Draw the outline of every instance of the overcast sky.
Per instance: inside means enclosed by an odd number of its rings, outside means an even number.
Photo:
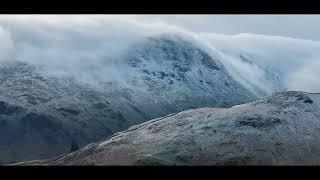
[[[295,38],[311,39],[316,40],[320,40],[320,15],[160,15],[154,15],[144,16],[138,15],[136,17],[146,21],[150,21],[159,20],[164,21],[170,24],[174,24],[185,28],[191,31],[196,32],[211,32],[227,34],[249,33],[270,35],[283,36],[287,36]]]
[[[49,22],[60,21],[57,19],[65,19],[65,17],[72,17],[73,21],[79,22],[86,17],[98,17],[98,19],[110,18],[111,17],[115,19],[135,19],[138,21],[152,23],[161,21],[171,25],[179,26],[195,33],[204,32],[215,33],[230,34],[249,33],[258,34],[282,36],[305,39],[320,40],[320,15],[106,15],[102,16],[90,15],[67,15],[63,16],[59,15],[42,16],[38,15],[34,15],[31,19],[26,21],[32,23],[32,19],[42,19]],[[2,19],[10,19],[11,16],[0,15]],[[17,17],[23,18],[23,14]],[[26,19],[32,15],[27,15]]]

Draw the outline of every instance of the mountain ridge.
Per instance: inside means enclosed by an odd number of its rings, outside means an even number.
[[[205,108],[193,109],[173,114],[166,117],[155,119],[142,124],[134,126],[125,131],[120,132],[105,140],[91,144],[73,153],[58,157],[49,161],[47,160],[28,162],[23,162],[13,165],[149,165],[255,165],[318,165],[320,157],[318,153],[320,146],[320,107],[320,93],[308,93],[296,91],[287,91],[273,94],[242,105],[236,105],[229,108]]]
[[[159,36],[145,39],[138,44],[115,64],[111,68],[120,74],[115,74],[121,81],[115,80],[111,77],[106,77],[110,68],[108,63],[100,69],[95,67],[91,70],[91,65],[82,75],[87,76],[92,75],[89,79],[97,79],[98,88],[71,76],[54,76],[46,72],[46,68],[22,62],[16,62],[1,64],[0,79],[0,137],[0,161],[8,162],[53,157],[69,151],[72,142],[76,142],[81,146],[107,137],[118,131],[124,130],[130,126],[144,122],[151,119],[188,109],[206,106],[226,107],[252,100],[257,97],[247,90],[227,73],[222,64],[200,48],[188,41],[170,36]],[[99,76],[95,77],[97,71]]]

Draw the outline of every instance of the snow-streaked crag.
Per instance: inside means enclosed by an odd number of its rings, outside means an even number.
[[[20,163],[20,165],[320,165],[320,94],[315,94],[293,91],[276,93],[271,96],[259,99],[248,103],[227,108],[204,108],[194,109],[172,114],[162,118],[154,119],[142,124],[134,126],[125,131],[117,133],[104,141],[91,144],[71,154],[49,160]]]
[[[121,58],[106,62],[97,67],[100,74],[95,85],[85,83],[77,78],[61,76],[53,76],[46,72],[46,67],[35,66],[30,64],[16,62],[4,63],[0,65],[0,162],[7,162],[47,158],[69,152],[72,140],[83,145],[106,138],[113,133],[123,130],[131,126],[145,121],[192,108],[207,107],[226,107],[251,101],[258,96],[256,92],[247,89],[230,75],[219,58],[214,57],[192,43],[173,35],[164,35],[155,37],[146,38],[128,50]],[[113,69],[112,77],[106,69]],[[94,67],[91,73],[87,68],[88,74],[94,74]]]

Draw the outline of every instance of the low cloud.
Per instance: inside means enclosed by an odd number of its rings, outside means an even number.
[[[262,88],[269,93],[279,90],[294,90],[307,91],[311,90],[320,92],[320,83],[316,81],[311,81],[307,85],[305,81],[309,78],[314,79],[320,76],[319,70],[320,68],[320,41],[297,39],[288,37],[260,35],[244,33],[236,35],[226,35],[210,33],[203,33],[199,36],[204,40],[209,41],[211,45],[220,51],[225,57],[223,63],[233,71],[237,71],[234,77],[239,79],[239,76],[244,79],[249,81]],[[274,84],[270,78],[266,77],[265,71],[274,72],[279,78],[279,84]],[[253,62],[255,62],[252,64],[243,61],[240,55]]]
[[[126,16],[80,16],[73,15],[71,16],[55,16],[51,15],[45,16],[36,15],[32,16],[0,16],[0,26],[4,27],[10,31],[15,47],[13,58],[33,63],[57,65],[73,65],[80,62],[87,61],[105,60],[113,57],[121,52],[143,37],[151,36],[162,33],[178,31],[178,28],[159,23],[144,24]]]
[[[13,50],[13,42],[11,38],[11,36],[9,32],[5,30],[0,26],[0,42],[1,40],[0,47],[0,62],[2,62],[8,59],[10,56]]]
[[[205,33],[197,32],[175,23],[160,19],[145,19],[137,16],[111,15],[102,16],[96,15],[28,15],[21,16],[3,15],[0,18],[0,62],[17,60],[39,65],[50,66],[51,74],[60,75],[68,75],[76,77],[85,82],[94,82],[98,79],[110,80],[117,78],[118,72],[110,67],[100,65],[119,57],[128,49],[145,37],[153,36],[165,33],[174,33],[182,35],[208,51],[212,56],[216,56],[225,65],[232,76],[249,88],[256,86],[268,93],[283,89],[320,92],[320,83],[316,80],[320,75],[320,59],[320,41],[300,39],[281,36],[260,35],[245,33],[234,35],[218,34],[213,32]],[[270,79],[270,75],[265,72],[270,70],[279,76],[280,80]],[[253,64],[243,61],[240,55],[253,62]],[[197,16],[198,21],[201,16]]]
[[[301,67],[297,71],[293,71],[290,75],[287,80],[287,84],[286,84],[289,89],[296,90],[300,90],[308,92],[319,93],[320,91],[320,84],[319,80],[320,74],[320,62],[318,58],[317,60],[315,60],[311,63]]]

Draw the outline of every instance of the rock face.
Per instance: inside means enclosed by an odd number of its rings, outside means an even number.
[[[27,160],[48,158],[69,152],[73,142],[81,146],[100,140],[131,126],[145,121],[188,109],[208,106],[213,107],[226,107],[250,101],[257,97],[229,76],[219,61],[191,43],[176,36],[169,35],[145,39],[131,49],[113,65],[114,70],[120,73],[115,75],[122,80],[100,82],[102,89],[94,87],[72,78],[50,76],[40,67],[24,63],[14,62],[0,65],[0,161],[4,163]]]
[[[20,165],[320,165],[320,94],[314,94],[290,91],[286,92],[276,93],[271,96],[259,99],[248,103],[227,108],[203,108],[184,111],[146,122],[132,127],[125,131],[117,133],[104,141],[91,144],[73,153],[49,160],[20,163]]]

